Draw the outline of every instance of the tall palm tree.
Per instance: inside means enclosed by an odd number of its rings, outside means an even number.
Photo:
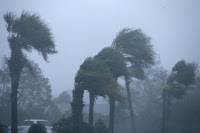
[[[35,50],[42,54],[43,57],[46,62],[48,60],[47,55],[50,54],[54,54],[58,51],[55,50],[55,45],[52,38],[52,35],[49,28],[46,23],[44,23],[43,19],[42,21],[39,15],[35,14],[30,14],[26,12],[22,12],[21,16],[19,17],[15,17],[17,16],[12,13],[6,13],[4,16],[4,20],[6,21],[7,25],[7,30],[9,33],[8,40],[9,46],[11,50],[11,55],[7,62],[10,72],[10,76],[12,89],[11,96],[11,133],[17,133],[17,96],[19,84],[20,75],[22,70],[24,67],[28,67],[33,74],[35,72],[34,71],[29,60],[24,52],[26,51],[30,52],[33,50]]]
[[[107,47],[103,49],[93,58],[100,60],[102,60],[107,66],[112,74],[112,75],[116,82],[117,82],[117,80],[120,76],[124,76],[126,72],[126,65],[124,61],[123,57],[120,53],[116,51],[111,47]],[[109,97],[110,111],[110,115],[109,128],[110,128],[112,133],[114,133],[114,121],[115,103],[116,99],[121,99],[120,90],[119,86],[116,86],[113,90],[108,92],[107,94]]]
[[[150,42],[150,38],[145,35],[140,29],[133,30],[129,29],[123,29],[123,30],[119,32],[119,33],[114,40],[112,46],[114,49],[123,55],[125,62],[127,62],[127,71],[124,77],[125,81],[125,86],[126,84],[128,102],[129,106],[129,110],[131,121],[132,132],[135,133],[136,133],[136,131],[134,121],[134,114],[133,110],[131,97],[130,92],[130,83],[131,77],[142,79],[144,78],[144,68],[148,67],[153,64],[154,64],[154,52],[152,48],[152,46]]]

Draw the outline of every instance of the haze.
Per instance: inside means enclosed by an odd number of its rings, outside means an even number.
[[[160,59],[162,66],[169,71],[170,71],[174,64],[180,60],[184,59],[188,62],[194,61],[198,63],[200,62],[199,54],[200,44],[200,19],[199,15],[200,11],[200,0],[150,0],[152,1],[144,0],[79,0],[58,0],[60,1],[52,0],[0,0],[0,7],[0,60],[2,65],[2,58],[10,55],[7,39],[7,33],[3,16],[7,12],[13,12],[19,15],[23,10],[26,11],[39,14],[44,21],[48,24],[52,31],[58,52],[58,54],[49,57],[49,63],[47,63],[35,52],[29,55],[31,59],[38,63],[44,74],[50,81],[54,96],[56,96],[64,90],[68,90],[70,93],[74,86],[74,77],[80,66],[86,57],[95,55],[103,48],[110,45],[118,32],[124,28],[131,28],[135,29],[140,28],[149,36],[152,38],[152,42],[155,51]]]

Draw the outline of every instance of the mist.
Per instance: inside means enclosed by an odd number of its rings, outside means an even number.
[[[82,106],[83,117],[81,121],[91,124],[91,118],[94,125],[92,132],[98,129],[99,119],[103,119],[106,128],[113,133],[120,133],[127,129],[127,133],[133,132],[133,125],[129,111],[132,107],[135,118],[134,123],[135,132],[142,133],[150,132],[154,133],[163,131],[162,119],[166,115],[166,124],[164,133],[182,132],[187,131],[192,132],[190,127],[194,127],[194,132],[199,131],[198,125],[199,119],[193,121],[192,111],[197,110],[197,116],[199,116],[198,100],[199,88],[199,64],[200,60],[199,56],[200,42],[200,19],[199,15],[200,11],[200,1],[196,0],[189,1],[173,0],[154,0],[150,1],[144,0],[109,0],[94,1],[90,0],[82,1],[59,0],[61,1],[35,0],[20,0],[16,1],[8,0],[2,0],[0,3],[0,61],[0,99],[1,105],[0,118],[0,122],[4,125],[10,126],[11,118],[11,107],[10,95],[12,91],[12,79],[9,77],[11,72],[8,63],[12,53],[8,39],[11,34],[6,29],[7,24],[5,20],[4,15],[9,12],[15,14],[19,18],[23,11],[32,14],[37,14],[50,30],[53,44],[57,53],[51,49],[53,54],[47,54],[48,60],[47,62],[42,52],[34,49],[28,51],[22,50],[25,56],[36,71],[36,76],[39,80],[34,79],[34,78],[25,66],[21,71],[18,93],[18,123],[22,123],[24,119],[45,119],[55,124],[55,130],[60,131],[57,127],[63,116],[68,124],[73,120],[73,108],[76,104]],[[109,65],[104,69],[101,63],[94,61],[97,59],[109,64],[101,54],[105,48],[111,47],[116,50],[119,42],[116,41],[118,36],[124,29],[128,29],[124,34],[134,31],[151,40],[147,43],[152,49],[152,63],[139,65],[137,61],[133,63],[128,60],[124,60],[126,67],[131,69],[134,76],[130,76],[130,93],[131,101],[127,93],[126,78],[123,74],[111,77]],[[91,90],[88,88],[95,86],[99,89],[115,86],[119,83],[120,96],[116,91],[118,99],[114,102],[115,108],[115,112],[114,128],[109,127],[110,115],[110,95],[103,89],[103,93],[95,95],[94,101],[94,118],[90,116],[91,101],[90,96]],[[184,70],[195,71],[190,73],[191,79],[187,78],[183,82],[178,78],[174,76],[176,65],[182,63]],[[166,88],[177,82],[186,87],[175,86],[183,90],[179,99],[172,94],[177,92],[165,92],[170,96],[163,97]],[[93,73],[95,70],[107,78],[95,77],[87,77],[88,75],[82,72]],[[189,111],[178,113],[181,109],[187,108],[190,104],[184,101],[188,100],[194,104]],[[83,94],[83,104],[75,102],[76,95]],[[84,66],[86,62],[94,63],[95,68],[86,69]],[[80,83],[85,84],[85,88],[80,92],[75,91]],[[170,104],[163,108],[164,100],[170,99]],[[117,68],[117,63],[115,68],[120,72],[122,68]],[[163,115],[165,109],[170,111]],[[105,85],[109,81],[113,85]],[[189,128],[182,129],[186,124]],[[123,58],[127,58],[123,52],[122,53]],[[133,65],[141,67],[134,69]],[[192,124],[188,124],[187,121],[192,121]],[[187,83],[193,79],[195,82]],[[184,118],[188,120],[180,122]],[[100,120],[100,125],[104,123]],[[94,81],[89,82],[92,78]],[[115,84],[113,80],[117,80]],[[130,100],[132,103],[130,108]],[[185,113],[188,117],[184,117]],[[109,51],[106,55],[109,56]]]

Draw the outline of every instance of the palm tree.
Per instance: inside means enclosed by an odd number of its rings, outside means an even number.
[[[93,124],[93,108],[95,100],[97,97],[98,96],[105,96],[108,88],[111,88],[116,85],[116,82],[114,81],[110,71],[109,70],[102,61],[98,60],[94,60],[94,59],[90,57],[88,58],[87,58],[81,66],[75,79],[76,82],[81,82],[81,84],[84,89],[84,90],[88,90],[90,99],[89,116],[89,122],[92,126]]]
[[[55,45],[52,38],[52,35],[49,28],[46,23],[44,23],[43,19],[42,21],[39,15],[35,14],[30,14],[26,12],[22,12],[21,16],[19,17],[15,17],[17,16],[12,13],[6,13],[4,16],[4,20],[6,21],[7,25],[7,30],[9,33],[8,40],[9,46],[11,50],[11,55],[7,62],[9,67],[11,83],[12,88],[11,99],[11,133],[17,133],[17,96],[19,84],[20,75],[22,70],[24,67],[28,67],[33,74],[35,72],[34,71],[29,60],[24,52],[25,51],[31,52],[33,49],[41,53],[45,61],[47,61],[47,55],[50,54],[54,54],[58,51],[55,50]]]
[[[195,63],[187,63],[183,60],[182,60],[178,62],[177,62],[173,68],[172,67],[172,72],[168,79],[168,82],[166,86],[163,90],[163,94],[162,96],[163,100],[162,124],[162,133],[168,133],[168,124],[170,108],[171,98],[172,97],[176,99],[180,99],[185,93],[189,85],[195,82],[196,69],[197,67]]]
[[[117,82],[117,80],[120,76],[124,76],[126,72],[126,65],[124,61],[123,57],[120,53],[116,51],[112,48],[111,47],[107,47],[103,49],[93,58],[100,60],[102,60],[107,66],[112,74],[112,75],[116,82]],[[117,100],[121,99],[120,90],[119,86],[114,87],[111,92],[110,90],[107,94],[109,97],[110,111],[110,115],[109,128],[110,128],[112,133],[114,133],[114,120],[115,104],[116,98]],[[111,90],[111,89],[112,88],[108,89]]]
[[[140,79],[144,79],[144,68],[146,68],[153,64],[154,64],[154,52],[150,43],[150,38],[145,35],[140,29],[133,30],[129,29],[122,29],[124,30],[120,31],[116,38],[114,40],[112,46],[114,49],[123,55],[125,62],[127,62],[127,71],[125,75],[124,74],[125,83],[127,91],[127,95],[129,107],[129,111],[131,120],[132,133],[136,133],[136,131],[134,121],[134,114],[133,110],[131,97],[130,92],[130,83],[131,77],[134,77]]]
[[[102,61],[98,60],[94,60],[94,59],[90,57],[86,59],[80,67],[80,68],[75,78],[75,83],[77,87],[75,88],[73,92],[77,92],[78,93],[73,93],[72,111],[73,117],[73,129],[74,133],[80,133],[81,131],[83,118],[82,117],[83,105],[83,101],[82,97],[83,97],[84,90],[87,90],[89,93],[90,102],[89,111],[89,122],[92,128],[93,126],[93,111],[95,99],[98,97],[96,96],[104,96],[108,93],[108,89],[112,88],[116,86],[116,83],[111,74],[111,73],[107,67]]]
[[[83,100],[84,90],[81,85],[81,82],[79,83],[75,81],[74,90],[72,91],[73,97],[71,104],[72,114],[72,127],[73,133],[81,133],[83,130],[83,109],[84,105]]]

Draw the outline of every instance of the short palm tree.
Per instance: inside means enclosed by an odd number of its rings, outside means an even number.
[[[75,88],[73,91],[73,100],[71,104],[72,108],[73,132],[76,133],[80,133],[83,129],[82,130],[83,118],[83,98],[84,90],[87,90],[89,93],[90,102],[89,107],[89,123],[93,129],[93,112],[95,99],[99,96],[105,96],[108,92],[108,87],[109,89],[117,85],[110,72],[106,65],[101,61],[99,60],[94,60],[93,58],[89,57],[83,63],[80,67],[80,68],[75,78]]]
[[[44,23],[43,19],[42,21],[39,15],[35,14],[31,14],[23,11],[20,17],[15,17],[17,16],[12,13],[6,13],[4,16],[4,20],[6,21],[7,25],[7,30],[9,33],[8,40],[9,46],[11,50],[11,55],[7,62],[10,72],[10,76],[12,89],[11,98],[11,133],[17,133],[17,96],[19,84],[20,75],[22,70],[24,67],[28,67],[32,73],[34,73],[33,69],[29,60],[24,52],[26,51],[30,52],[33,50],[35,50],[42,54],[43,57],[46,62],[48,60],[47,55],[50,54],[54,54],[58,51],[55,50],[55,45],[49,28],[46,23]]]
[[[163,94],[162,96],[163,100],[162,125],[162,133],[168,133],[168,121],[169,117],[170,109],[171,98],[179,99],[185,94],[187,90],[189,85],[193,84],[195,82],[196,72],[197,67],[195,63],[187,63],[183,60],[177,62],[173,68],[172,67],[172,72],[168,79],[168,82],[166,86],[163,90]]]
[[[80,83],[81,81],[81,87],[82,85],[83,89],[88,91],[89,93],[90,100],[89,112],[89,121],[90,125],[93,125],[93,111],[95,99],[98,97],[96,96],[102,96],[104,97],[107,93],[108,89],[110,89],[117,85],[117,84],[108,68],[102,61],[98,60],[94,60],[93,58],[89,57],[84,62],[80,67],[80,68],[75,79],[75,81]]]
[[[111,47],[107,47],[103,49],[93,58],[100,60],[104,62],[109,69],[116,83],[118,78],[125,75],[127,70],[126,69],[126,65],[123,57],[122,54],[117,51]],[[109,127],[112,133],[114,133],[114,121],[115,115],[114,117],[115,107],[115,101],[117,100],[121,100],[120,89],[120,87],[119,86],[115,86],[115,88],[109,88],[110,92],[109,90],[107,94],[109,96],[110,112],[110,116]]]

